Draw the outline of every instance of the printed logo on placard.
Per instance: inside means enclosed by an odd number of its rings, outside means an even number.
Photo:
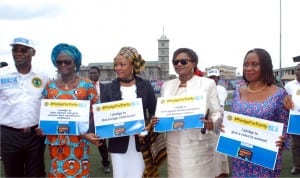
[[[227,118],[227,120],[231,121],[232,119],[232,115],[228,115]]]

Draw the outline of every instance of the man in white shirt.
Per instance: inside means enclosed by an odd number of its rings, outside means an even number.
[[[293,166],[291,170],[290,171],[291,174],[299,174],[300,172],[300,135],[297,135],[291,134],[292,146],[291,144],[292,156]],[[300,63],[296,65],[295,70],[296,79],[291,81],[287,83],[286,84],[284,87],[289,95],[288,97],[291,99],[292,98],[291,96],[296,94],[300,92]],[[287,109],[291,109],[293,108],[289,108]]]
[[[224,86],[218,84],[220,79],[220,71],[217,69],[212,69],[208,71],[207,76],[212,79],[216,81],[215,82],[217,86],[217,90],[221,106],[224,108],[226,97],[227,99],[228,94]]]
[[[101,102],[101,88],[102,90],[104,86],[105,85],[99,82],[100,73],[100,69],[96,66],[91,66],[89,69],[88,76],[89,74],[89,79],[92,81],[95,86],[97,90],[98,95]],[[98,148],[100,154],[102,158],[103,171],[104,173],[108,173],[111,171],[110,167],[110,163],[109,158],[108,151],[105,138],[104,140],[103,138],[101,141],[100,139],[101,144]]]
[[[31,65],[32,59],[36,52],[34,48],[32,40],[23,37],[19,37],[14,39],[10,45],[12,48],[12,56],[14,60],[15,66],[1,72],[0,79],[0,106],[1,110],[0,114],[1,136],[1,155],[4,167],[5,175],[7,177],[45,177],[44,154],[45,145],[44,142],[44,137],[36,134],[35,129],[38,125],[39,121],[39,115],[42,96],[42,91],[45,85],[48,80],[48,76],[37,70]]]
[[[219,153],[217,152],[215,152],[215,157],[216,173],[216,177],[219,178],[227,177],[229,174],[229,165],[227,156]],[[208,77],[214,80],[217,86],[218,97],[219,97],[220,104],[224,111],[225,102],[228,95],[227,91],[226,91],[225,87],[222,86],[218,84],[220,77],[220,71],[217,69],[212,69],[207,72],[207,77]],[[215,140],[216,144],[217,143],[219,135],[216,135]]]

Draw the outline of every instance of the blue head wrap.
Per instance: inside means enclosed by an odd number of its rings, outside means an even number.
[[[57,67],[56,60],[57,60],[57,56],[61,53],[67,54],[67,55],[71,56],[75,63],[76,67],[76,72],[78,72],[80,68],[81,64],[82,57],[81,53],[75,46],[63,43],[61,43],[57,45],[53,48],[51,55],[51,59],[54,66]]]

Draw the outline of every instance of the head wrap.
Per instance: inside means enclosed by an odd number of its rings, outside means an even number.
[[[76,72],[78,72],[80,68],[81,64],[82,57],[81,53],[75,46],[63,43],[61,43],[57,45],[53,48],[51,55],[51,59],[54,66],[57,67],[56,60],[57,60],[57,56],[61,53],[67,54],[67,55],[71,56],[75,63],[76,67]]]
[[[145,61],[144,60],[135,48],[131,47],[122,47],[117,55],[120,55],[126,58],[134,65],[134,70],[133,68],[134,74],[140,74],[140,72],[144,70],[145,65]]]

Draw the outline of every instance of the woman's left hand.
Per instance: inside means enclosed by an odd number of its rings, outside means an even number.
[[[285,139],[284,136],[280,136],[278,141],[275,142],[277,147],[279,147],[279,149],[282,149],[283,148]]]
[[[290,95],[286,95],[283,101],[284,107],[289,110],[294,108],[294,102],[292,100],[292,96]]]
[[[204,128],[206,128],[208,130],[212,130],[214,128],[214,124],[212,119],[210,118],[204,119],[206,118],[202,118],[204,124]]]
[[[37,127],[36,129],[35,127],[35,131],[37,135],[42,136],[44,135],[43,131],[40,127]]]
[[[83,135],[81,135],[92,143],[97,146],[101,146],[100,141],[100,137],[96,135],[93,133],[87,133]]]

